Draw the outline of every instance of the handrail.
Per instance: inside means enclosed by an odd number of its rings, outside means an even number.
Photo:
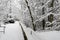
[[[31,33],[30,37],[31,36],[32,36],[34,40],[40,40],[41,39],[37,36],[39,35],[36,35],[34,31],[31,29],[32,30],[28,33]],[[26,34],[27,34],[25,30],[27,29],[27,27],[25,27],[26,29],[25,29],[22,27]],[[20,25],[22,26],[21,23]],[[27,37],[28,38],[28,34]],[[29,29],[30,29],[30,28],[29,27]],[[33,34],[34,34],[34,35],[33,36]],[[36,39],[36,38],[37,38],[38,39]],[[28,40],[29,40],[30,39],[28,39]]]
[[[28,39],[25,32],[24,31],[22,25],[19,23],[21,27],[23,33],[24,39],[24,40],[28,40]]]

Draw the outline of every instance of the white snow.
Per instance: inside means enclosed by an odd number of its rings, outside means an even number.
[[[43,32],[39,33],[37,31],[37,35],[43,40],[60,40],[60,31],[51,31],[47,32]]]
[[[18,22],[13,23],[15,24],[7,24],[5,29],[5,33],[0,32],[0,40],[24,40],[23,35],[21,28],[22,27],[20,27]]]
[[[28,39],[28,40],[60,40],[60,31],[49,31],[49,32],[35,32],[35,31],[33,31],[31,28],[27,28],[24,24],[20,22],[20,24],[19,24],[19,22],[16,22],[14,24],[7,24],[5,29],[5,33],[2,32],[0,32],[0,40],[24,40],[23,33],[22,33],[21,25],[22,25],[22,27]],[[20,24],[22,24],[20,25]]]
[[[40,40],[40,37],[37,36],[35,32],[31,29],[26,27],[25,25],[21,23],[22,26],[27,36],[28,40]]]
[[[42,32],[38,33],[40,32],[35,32],[31,29],[30,28],[26,28],[22,23],[23,29],[24,29],[26,34],[28,38],[28,40],[60,40],[60,31],[52,31]]]

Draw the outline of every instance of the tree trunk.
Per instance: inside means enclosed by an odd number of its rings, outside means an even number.
[[[45,30],[45,20],[43,18],[42,22],[43,30]],[[45,12],[44,8],[45,9],[43,6],[42,11],[42,15],[46,14],[45,13],[44,10]],[[44,5],[44,3],[41,4]]]
[[[26,0],[25,1],[27,5],[27,7],[29,11],[32,23],[33,28],[34,32],[36,30],[35,27],[35,23],[34,25],[33,20],[34,20],[31,12],[30,6],[28,6],[28,1]]]
[[[48,21],[52,23],[53,19],[53,15],[52,14],[48,16]],[[52,0],[52,1],[49,7],[52,7],[53,9],[54,5],[54,0]],[[49,25],[52,27],[53,24]]]

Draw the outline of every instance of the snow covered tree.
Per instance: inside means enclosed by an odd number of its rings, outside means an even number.
[[[28,7],[28,1],[26,0],[25,1],[27,5],[27,7],[29,11],[32,23],[34,32],[36,29],[35,28],[35,24],[32,22],[34,22],[33,19],[34,21],[32,14],[30,7],[29,5]]]
[[[45,29],[45,20],[43,18],[42,22],[43,30]],[[42,11],[42,15],[46,14],[45,13],[45,10],[43,6]],[[44,5],[44,3],[41,4]]]
[[[48,17],[48,21],[51,22],[53,21],[53,14],[50,14]],[[50,7],[52,7],[53,9],[54,5],[54,1],[56,0],[52,0],[49,6]],[[52,27],[53,24],[49,25]]]

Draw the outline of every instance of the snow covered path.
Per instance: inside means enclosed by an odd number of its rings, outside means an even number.
[[[22,27],[20,27],[18,22],[13,23],[15,24],[8,24],[6,25],[5,34],[1,32],[0,33],[0,40],[24,40],[23,35],[21,28]]]

